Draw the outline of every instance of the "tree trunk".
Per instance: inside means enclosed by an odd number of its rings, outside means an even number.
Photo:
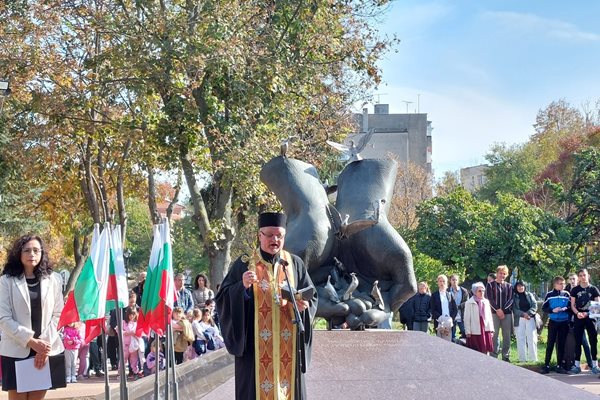
[[[129,156],[129,152],[131,148],[132,142],[131,136],[125,144],[123,153],[117,174],[117,183],[116,188],[118,215],[119,213],[119,220],[121,227],[121,231],[122,245],[124,249],[126,248],[125,244],[126,240],[127,222],[128,218],[125,205],[124,186],[124,166]]]
[[[180,160],[186,182],[190,193],[194,214],[192,219],[198,228],[206,251],[209,259],[210,277],[210,281],[216,284],[221,282],[225,276],[226,270],[231,260],[230,250],[235,233],[231,223],[232,208],[231,210],[232,194],[231,186],[221,186],[223,183],[215,177],[214,184],[219,196],[216,203],[214,217],[215,225],[211,226],[205,204],[200,191],[194,172],[193,166],[188,157],[186,146],[180,146]]]
[[[156,190],[156,186],[154,176],[154,172],[152,167],[148,165],[147,169],[148,177],[148,203],[151,219],[154,226],[160,223],[160,215],[157,208],[156,198],[157,198]]]
[[[81,188],[85,198],[92,218],[94,223],[100,223],[100,215],[99,206],[93,182],[93,174],[91,164],[91,148],[93,144],[93,139],[90,137],[87,142],[85,152],[82,156],[82,159],[79,166],[80,182]]]
[[[179,197],[182,185],[182,172],[183,171],[179,170],[177,184],[176,183],[174,194],[172,199],[171,199],[166,211],[166,216],[170,221],[174,208],[174,207],[177,203],[179,199]]]
[[[113,223],[113,216],[114,212],[110,212],[108,202],[109,201],[108,194],[106,189],[105,174],[105,161],[104,157],[105,147],[105,141],[101,140],[98,143],[98,150],[96,166],[97,172],[97,180],[98,190],[100,197],[105,222]]]
[[[81,236],[79,233],[75,233],[73,240],[74,255],[75,261],[75,266],[71,272],[70,276],[65,289],[64,295],[68,294],[73,289],[87,258],[89,255],[90,248],[89,237],[85,235]]]

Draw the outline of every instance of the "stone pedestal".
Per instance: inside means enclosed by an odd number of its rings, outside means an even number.
[[[316,331],[313,344],[312,362],[307,377],[308,398],[312,400],[362,400],[367,399],[388,400],[439,399],[450,400],[483,399],[488,400],[525,399],[532,400],[567,399],[571,400],[598,399],[595,395],[556,380],[493,358],[466,348],[420,332],[408,331],[372,330],[363,332],[347,331]],[[206,400],[234,400],[234,381],[231,379],[202,398]]]

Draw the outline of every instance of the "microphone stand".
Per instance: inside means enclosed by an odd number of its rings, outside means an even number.
[[[300,345],[301,343],[301,338],[304,335],[305,329],[298,307],[296,303],[295,289],[292,289],[288,274],[286,267],[289,263],[285,260],[281,261],[279,254],[276,260],[281,266],[285,276],[289,292],[291,295],[292,299],[291,303],[294,311],[295,318],[292,322],[297,325],[298,331],[296,337],[296,354],[297,362],[294,368],[296,369],[295,374],[295,389],[294,398],[300,398],[297,394],[301,393],[301,375],[303,367],[302,350]]]
[[[295,294],[296,290],[291,287],[291,285],[286,267],[288,263],[285,260],[281,261],[278,256],[277,263],[280,264],[284,273],[289,292],[291,294],[292,300],[291,302],[293,307],[295,318],[292,322],[298,326],[298,333],[304,334],[305,328],[301,318],[300,313],[298,307],[296,303]]]

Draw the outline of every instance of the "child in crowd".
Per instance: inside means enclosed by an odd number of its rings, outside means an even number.
[[[180,307],[174,307],[172,314],[172,327],[174,336],[174,344],[175,364],[181,364],[184,360],[184,353],[194,340],[194,336],[191,324],[184,316],[184,310]]]
[[[154,374],[156,370],[157,358],[157,340],[154,340],[150,346],[151,350],[148,354],[146,358],[146,362],[144,364],[144,375],[147,376]],[[159,370],[165,370],[165,362],[164,355],[162,351],[162,345],[160,345],[161,350],[158,353],[158,358]]]
[[[66,383],[77,383],[77,375],[76,362],[79,350],[83,342],[79,327],[80,327],[79,322],[74,322],[64,327],[63,332],[63,344],[65,348],[64,354],[65,356],[65,367]]]
[[[564,364],[564,353],[566,340],[569,330],[569,319],[570,293],[564,290],[565,284],[565,279],[560,276],[556,276],[553,280],[553,290],[546,294],[542,308],[549,316],[547,342],[544,364],[541,371],[542,375],[550,372],[550,361],[556,343],[557,363],[555,370],[557,373],[566,374],[568,370]]]
[[[216,350],[225,347],[224,341],[220,331],[212,319],[211,312],[208,308],[202,309],[202,319],[199,325],[207,341],[207,350],[210,351]],[[213,343],[210,342],[212,338]]]
[[[199,325],[202,320],[202,311],[198,308],[193,308],[193,316],[192,327],[194,334],[195,339],[192,346],[196,355],[199,356],[206,353],[206,341],[202,327]]]
[[[86,324],[81,322],[79,329],[80,337],[83,338],[81,345],[78,351],[78,364],[77,379],[88,378],[88,369],[89,365],[88,360],[88,356],[90,347],[90,343],[85,344],[85,338]]]
[[[133,372],[134,379],[144,376],[140,372],[138,363],[139,359],[138,352],[140,348],[139,342],[142,340],[136,336],[137,322],[137,317],[138,315],[136,309],[132,307],[128,307],[125,312],[126,314],[126,320],[123,321],[123,354],[124,360],[128,361],[130,370]]]
[[[205,307],[209,309],[211,312],[211,317],[214,323],[220,331],[220,327],[219,316],[215,308],[215,303],[214,299],[207,299],[205,303]]]

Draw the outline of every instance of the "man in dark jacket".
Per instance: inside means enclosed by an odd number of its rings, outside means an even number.
[[[414,295],[407,300],[400,306],[399,311],[400,322],[405,325],[407,330],[413,330],[414,311],[413,307]]]
[[[452,326],[458,311],[456,304],[453,300],[449,291],[448,290],[448,278],[444,275],[439,275],[437,279],[438,290],[432,294],[431,301],[431,314],[436,332],[436,336],[450,340],[451,336],[449,330],[447,333],[445,328],[437,329],[440,322],[438,319],[441,317],[452,317]]]
[[[417,331],[428,332],[428,324],[431,317],[430,310],[430,304],[431,296],[429,292],[429,288],[427,282],[420,282],[418,285],[418,293],[413,296],[412,304],[413,306],[413,330]]]
[[[564,363],[564,354],[566,339],[569,328],[569,323],[570,293],[562,289],[565,285],[564,277],[558,276],[553,279],[553,290],[546,294],[542,307],[543,311],[549,314],[548,332],[544,366],[541,371],[542,375],[550,372],[550,362],[553,350],[556,342],[557,360],[557,365],[555,371],[558,373],[566,374],[567,370]]]
[[[459,285],[459,277],[456,273],[450,276],[450,292],[454,302],[457,306],[458,312],[455,319],[455,323],[452,328],[452,341],[456,341],[456,327],[458,326],[460,329],[460,338],[466,338],[464,323],[462,318],[464,311],[464,305],[470,296],[467,289]]]
[[[495,332],[493,337],[494,351],[489,354],[497,359],[499,353],[504,361],[509,361],[510,351],[511,337],[513,329],[513,318],[512,314],[513,302],[513,290],[512,285],[504,280],[509,276],[509,271],[507,265],[499,265],[496,270],[496,280],[487,284],[485,294],[486,298],[490,301]],[[502,331],[502,344],[500,347],[500,331]]]

